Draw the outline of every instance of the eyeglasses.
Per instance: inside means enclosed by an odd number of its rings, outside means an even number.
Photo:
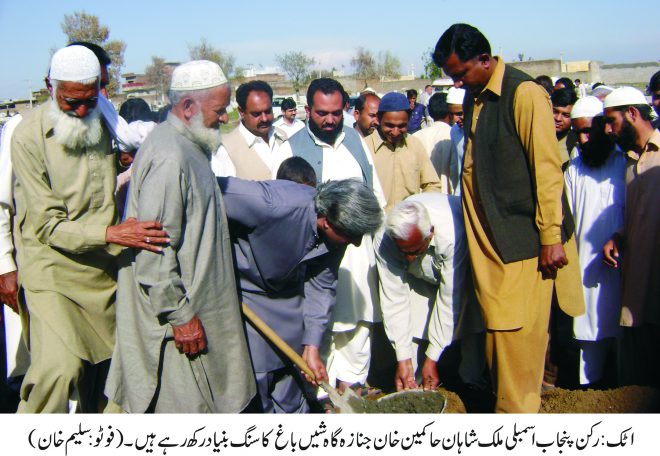
[[[86,99],[64,98],[61,100],[73,109],[71,110],[75,110],[81,106],[85,106],[89,108],[94,108],[97,104],[98,100],[97,96]]]

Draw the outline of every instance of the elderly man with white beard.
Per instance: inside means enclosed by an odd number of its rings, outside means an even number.
[[[227,112],[231,91],[225,75],[217,64],[203,59],[179,65],[173,72],[169,95],[173,107],[166,121],[158,126],[144,142],[133,165],[133,174],[126,207],[127,216],[145,220],[154,218],[161,221],[170,238],[170,243],[159,253],[131,249],[124,252],[120,260],[117,306],[117,338],[106,389],[110,404],[107,411],[135,412],[236,413],[242,411],[257,392],[242,322],[236,288],[227,219],[221,193],[210,164],[211,155],[220,145],[220,125],[227,122]]]
[[[97,412],[102,405],[102,392],[109,359],[114,343],[114,308],[117,256],[123,246],[160,251],[158,244],[168,242],[159,222],[137,222],[134,218],[118,226],[114,198],[116,169],[109,136],[95,108],[99,90],[100,65],[93,52],[83,46],[71,46],[57,51],[52,58],[50,72],[53,99],[32,111],[15,129],[11,149],[11,157],[16,177],[15,190],[16,211],[15,226],[21,229],[14,232],[19,274],[18,281],[22,289],[29,318],[29,345],[32,361],[22,385],[19,412],[67,412],[71,391],[77,390],[82,412]]]

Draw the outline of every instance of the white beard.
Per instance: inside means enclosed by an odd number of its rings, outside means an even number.
[[[81,118],[70,116],[62,111],[54,99],[50,107],[48,115],[54,124],[54,137],[57,143],[70,150],[75,150],[96,145],[101,141],[103,130],[100,117],[100,112],[96,108],[90,111],[85,117]]]
[[[193,116],[190,121],[189,130],[193,137],[193,141],[209,153],[215,153],[221,145],[221,134],[219,129],[208,128],[204,126],[202,113],[199,112]]]

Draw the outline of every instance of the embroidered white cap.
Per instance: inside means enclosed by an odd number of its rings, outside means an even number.
[[[78,45],[73,45],[57,50],[51,60],[50,70],[49,74],[51,80],[75,82],[87,80],[100,76],[100,65],[98,60],[94,53],[86,47]]]
[[[611,92],[604,100],[604,108],[634,105],[644,105],[648,104],[645,95],[640,90],[627,86],[618,88]]]
[[[175,68],[172,75],[170,90],[175,91],[182,91],[201,90],[211,88],[222,85],[228,82],[226,77],[219,65],[214,62],[206,60],[198,60],[185,63]]]
[[[603,115],[603,104],[597,97],[593,96],[585,96],[587,97],[580,98],[573,106],[571,113],[571,119],[582,118],[592,118],[599,115]]]
[[[465,89],[453,87],[450,87],[447,93],[447,97],[446,102],[449,104],[461,104],[462,106],[465,94]]]

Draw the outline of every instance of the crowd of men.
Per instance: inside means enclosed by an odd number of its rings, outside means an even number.
[[[302,413],[325,410],[321,383],[368,394],[368,373],[390,368],[395,389],[434,388],[454,377],[462,391],[474,392],[495,412],[538,412],[542,387],[609,387],[625,384],[660,385],[660,209],[660,133],[645,95],[633,87],[587,89],[563,78],[550,87],[494,57],[485,35],[468,24],[454,24],[441,35],[431,57],[456,84],[446,93],[421,92],[361,93],[349,118],[347,93],[336,79],[316,78],[307,87],[306,123],[296,119],[296,102],[284,99],[281,119],[273,119],[273,89],[263,81],[244,82],[234,92],[240,120],[233,131],[220,135],[220,126],[226,123],[233,90],[218,64],[200,59],[176,67],[168,93],[172,110],[158,125],[134,99],[117,113],[105,94],[110,60],[99,46],[75,42],[53,54],[46,82],[52,99],[23,116],[16,116],[3,128],[0,151],[0,299],[4,304],[8,389],[20,390],[19,412],[216,413]],[[649,83],[654,109],[660,112],[660,71]],[[243,316],[254,312],[289,348]],[[292,349],[310,368],[302,372],[286,354]],[[457,363],[440,362],[456,346]]]

